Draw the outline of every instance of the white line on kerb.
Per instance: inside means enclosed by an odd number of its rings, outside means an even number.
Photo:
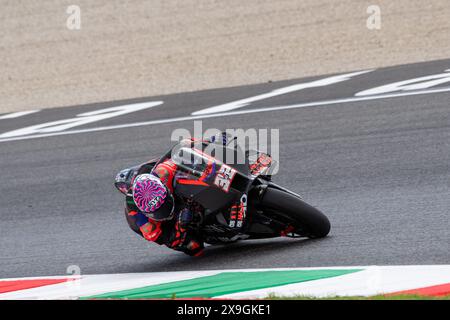
[[[438,93],[450,92],[450,88],[438,89],[424,90],[412,92],[404,92],[392,94],[387,94],[374,96],[354,97],[306,103],[282,106],[277,106],[253,109],[201,115],[195,116],[187,116],[134,123],[91,128],[58,132],[17,137],[0,139],[0,142],[16,141],[55,136],[102,131],[127,128],[154,125],[202,119],[248,114],[266,112],[273,112],[307,107],[328,106],[344,103],[349,103],[363,101],[377,100],[391,98]]]
[[[34,113],[41,111],[39,110],[32,110],[28,111],[24,111],[12,113],[1,116],[0,115],[0,120],[5,119],[11,119],[20,117]]]

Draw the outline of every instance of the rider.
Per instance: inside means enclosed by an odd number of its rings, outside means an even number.
[[[198,256],[203,253],[204,245],[203,241],[194,228],[189,228],[196,214],[201,212],[203,209],[200,205],[191,202],[185,199],[179,199],[173,193],[177,178],[176,179],[177,166],[171,159],[167,159],[159,164],[151,170],[137,175],[132,184],[132,194],[127,196],[126,209],[130,225],[134,230],[138,230],[145,239],[162,245],[163,244],[172,249],[180,251],[192,256]],[[229,137],[224,133],[222,133],[202,142],[206,144],[214,142],[219,143],[226,144]],[[237,219],[239,208],[239,204],[234,204],[229,211],[229,219]]]

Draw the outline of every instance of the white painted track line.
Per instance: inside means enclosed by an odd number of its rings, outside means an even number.
[[[312,88],[322,87],[346,81],[356,76],[368,73],[373,71],[375,69],[370,69],[372,70],[367,70],[356,72],[338,75],[320,79],[309,82],[291,85],[286,87],[276,89],[270,92],[251,97],[228,103],[204,109],[190,113],[194,116],[217,113],[221,113],[233,110],[244,107],[248,105],[253,102],[259,101],[278,96],[307,89]]]
[[[41,111],[39,110],[32,110],[28,111],[23,111],[19,112],[11,113],[1,116],[0,115],[0,120],[7,119],[12,119],[21,117],[27,115],[35,113]]]
[[[143,126],[163,124],[186,121],[197,120],[208,118],[222,117],[229,116],[248,114],[266,112],[273,112],[308,107],[329,106],[337,104],[350,103],[362,101],[367,101],[417,95],[434,94],[450,92],[450,88],[437,89],[423,90],[411,92],[404,92],[372,96],[344,98],[340,99],[320,101],[282,106],[278,106],[250,109],[194,116],[187,116],[163,119],[150,121],[116,125],[93,128],[82,129],[76,130],[72,130],[34,135],[0,139],[0,143],[3,142],[32,139],[55,136],[94,132]]]

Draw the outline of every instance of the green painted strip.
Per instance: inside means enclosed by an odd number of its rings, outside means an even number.
[[[113,298],[117,299],[122,298],[139,299],[144,298],[182,298],[203,297],[207,298],[240,292],[284,285],[339,276],[360,271],[363,269],[350,269],[342,270],[324,269],[322,270],[300,270],[278,271],[242,272],[224,272],[215,275],[155,285],[103,294],[89,297],[86,299],[98,298],[102,299]]]

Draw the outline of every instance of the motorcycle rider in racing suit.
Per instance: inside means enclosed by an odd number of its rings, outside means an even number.
[[[194,218],[195,214],[204,210],[201,206],[195,203],[191,203],[182,199],[176,199],[173,192],[176,181],[177,166],[171,159],[167,159],[148,172],[141,173],[134,177],[132,184],[132,196],[128,195],[126,202],[126,211],[128,223],[132,229],[139,232],[146,240],[154,242],[161,245],[163,244],[172,249],[180,251],[192,256],[199,256],[203,253],[204,245],[203,241],[194,228],[189,227]],[[229,137],[224,132],[203,142],[205,145],[212,142],[226,144]],[[229,209],[229,219],[236,219],[239,208],[238,202]]]

